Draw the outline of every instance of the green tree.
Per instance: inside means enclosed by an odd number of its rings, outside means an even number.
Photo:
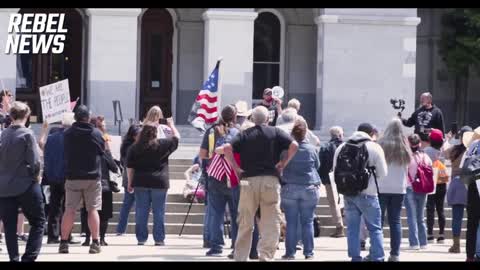
[[[480,8],[456,8],[454,9],[449,9],[442,15],[442,32],[439,44],[439,52],[446,64],[448,71],[453,77],[455,88],[455,102],[456,120],[462,126],[468,122],[467,115],[467,102],[468,80],[471,72],[476,72],[480,74]]]

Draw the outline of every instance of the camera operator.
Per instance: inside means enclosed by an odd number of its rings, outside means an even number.
[[[414,133],[418,134],[423,141],[428,141],[428,136],[430,132],[433,128],[441,130],[444,134],[444,124],[443,115],[440,109],[432,103],[432,95],[428,92],[424,92],[420,97],[420,102],[421,106],[413,113],[409,119],[405,119],[401,118],[401,113],[397,114],[402,120],[403,125],[410,127],[415,126]]]

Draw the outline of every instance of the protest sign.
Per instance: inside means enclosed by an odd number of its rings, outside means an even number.
[[[65,112],[71,112],[70,93],[69,88],[68,79],[66,79],[61,81],[38,88],[40,89],[40,95],[43,120],[50,124],[52,123],[61,121]]]

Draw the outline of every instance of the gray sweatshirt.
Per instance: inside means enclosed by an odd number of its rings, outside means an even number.
[[[36,179],[40,170],[40,160],[37,143],[33,131],[25,127],[16,126],[13,125],[3,131],[0,138],[0,197],[12,197],[20,195],[26,191]]]
[[[365,143],[369,156],[368,166],[375,167],[376,171],[377,181],[379,185],[388,172],[388,170],[384,152],[381,146],[375,142],[371,141]],[[367,188],[361,192],[361,194],[374,196],[378,195],[377,189],[373,175],[369,180],[369,184]],[[357,141],[361,139],[372,139],[369,135],[364,132],[357,131],[348,139]],[[336,166],[338,156],[345,143],[343,143],[337,148],[334,157],[333,171]]]

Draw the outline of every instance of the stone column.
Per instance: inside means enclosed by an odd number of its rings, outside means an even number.
[[[317,54],[317,75],[316,128],[325,131],[333,125],[341,125],[345,130],[345,135],[350,135],[361,122],[369,122],[378,126],[381,131],[386,125],[396,114],[390,103],[390,98],[400,98],[405,99],[407,108],[403,115],[408,115],[414,110],[415,102],[415,82],[416,36],[417,26],[420,22],[416,9],[335,9],[326,9],[315,20],[318,27]]]
[[[8,31],[8,27],[10,19],[10,15],[13,14],[18,13],[19,9],[17,8],[13,8],[9,9],[0,9],[0,25],[3,27],[0,27],[0,74],[0,78],[3,83],[3,86],[0,82],[0,88],[4,87],[10,90],[15,94],[16,86],[16,61],[17,55],[12,53],[8,54],[5,54],[6,44],[7,46]]]
[[[254,23],[257,13],[252,9],[209,9],[202,15],[205,22],[204,71],[204,81],[214,67],[219,57],[224,57],[220,66],[219,97],[219,106],[223,106],[241,100],[251,104],[252,98],[253,47]]]
[[[105,116],[110,127],[114,124],[113,121],[114,117],[112,100],[120,100],[124,119],[123,126],[128,125],[128,118],[135,118],[138,105],[137,98],[137,48],[138,38],[137,34],[138,26],[138,17],[141,13],[141,9],[88,9],[90,22],[88,43],[88,104],[93,113],[96,115],[100,114]]]

